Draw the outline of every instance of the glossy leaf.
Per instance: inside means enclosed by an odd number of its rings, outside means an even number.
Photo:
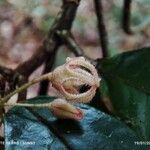
[[[81,150],[91,150],[95,149],[99,150],[103,149],[104,150],[113,150],[140,149],[141,147],[134,144],[134,142],[141,140],[136,136],[134,132],[121,122],[106,114],[89,106],[80,104],[79,107],[84,111],[85,115],[84,119],[80,121],[68,120],[63,120],[57,119],[53,116],[49,110],[45,109],[32,109],[15,107],[9,111],[6,115],[4,120],[5,124],[5,149],[8,150],[21,150],[19,149],[26,150],[31,149],[46,150],[48,149],[55,150],[59,149],[64,150],[68,149]],[[41,102],[47,102],[54,99],[54,97],[48,97],[44,96],[28,100],[28,102],[36,103]],[[9,144],[10,141],[15,141],[19,144]],[[27,142],[31,142],[31,144],[26,144]]]
[[[113,105],[114,109],[114,113],[122,119],[132,127],[137,133],[137,134],[145,139],[150,139],[150,116],[149,118],[150,110],[150,48],[144,48],[139,50],[130,52],[123,53],[111,58],[102,60],[99,64],[99,66],[101,69],[101,74],[103,79],[101,83],[101,91],[103,96],[105,97],[109,97]]]

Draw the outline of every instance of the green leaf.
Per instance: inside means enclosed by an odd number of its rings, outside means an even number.
[[[139,50],[138,50],[121,54],[111,58],[105,59],[100,62],[98,67],[100,68],[102,77],[101,88],[102,95],[110,98],[114,108],[116,115],[117,115],[127,123],[135,130],[137,134],[145,139],[146,139],[150,140],[150,116],[149,118],[150,110],[150,48],[144,48]]]
[[[133,143],[140,140],[140,139],[136,136],[134,132],[121,122],[106,114],[89,106],[80,104],[80,108],[84,111],[85,115],[84,119],[80,121],[68,120],[64,120],[56,119],[51,113],[48,109],[31,109],[15,107],[8,112],[5,116],[4,120],[5,128],[5,149],[8,150],[21,150],[19,149],[26,150],[31,149],[46,150],[48,149],[55,150],[59,149],[64,150],[68,149],[81,150],[85,149],[86,150],[91,150],[95,149],[99,150],[103,149],[104,150],[121,150],[136,149],[136,150],[142,147]],[[42,96],[44,97],[37,97],[33,99],[28,100],[28,102],[36,103],[43,102],[47,102],[56,98],[51,97]],[[17,143],[15,144],[8,144],[12,141]],[[27,144],[28,141],[31,144]]]

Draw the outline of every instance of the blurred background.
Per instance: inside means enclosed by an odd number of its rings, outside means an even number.
[[[9,68],[14,69],[21,63],[29,59],[32,55],[37,49],[42,42],[43,39],[53,23],[55,18],[60,10],[61,9],[62,1],[60,0],[0,0],[0,64]],[[128,35],[122,30],[121,25],[121,21],[123,4],[123,0],[102,0],[104,12],[105,25],[107,30],[109,43],[108,47],[110,56],[123,52],[146,46],[150,46],[150,0],[135,0],[132,2],[131,21],[131,28],[135,33],[132,35]],[[96,18],[94,5],[92,0],[81,0],[77,13],[76,17],[74,21],[72,31],[75,38],[80,47],[84,50],[85,54],[94,59],[102,57],[101,50],[101,46],[99,43],[99,37],[97,27],[97,22]],[[55,62],[55,66],[62,64],[65,60],[67,56],[74,55],[65,47],[61,47],[57,54],[57,58]],[[34,86],[28,97],[31,97],[35,95],[37,90],[37,86]],[[32,78],[36,76],[40,75],[42,69],[42,65],[31,77]]]

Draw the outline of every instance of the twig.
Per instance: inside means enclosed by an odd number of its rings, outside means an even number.
[[[108,55],[108,40],[106,28],[104,22],[103,13],[102,0],[94,0],[95,8],[95,10],[97,18],[97,23],[100,39],[100,41],[102,49],[102,53],[103,57],[108,57],[109,53]]]
[[[0,73],[0,97],[3,97],[5,93],[5,82],[3,77]]]
[[[14,71],[11,69],[9,69],[3,66],[0,66],[0,76],[1,74],[4,78],[5,76],[5,79],[9,80],[10,78],[10,77],[14,76]]]
[[[64,44],[65,45],[66,45],[69,49],[76,57],[79,56],[83,56],[88,60],[94,65],[95,63],[95,61],[89,57],[84,54],[84,52],[79,45],[78,45],[73,36],[71,33],[71,32],[64,30],[62,31],[57,31],[57,33],[60,37],[62,41]]]
[[[4,93],[0,93],[0,96],[2,94],[3,96],[12,90],[15,89],[17,79],[19,75],[17,72],[15,72],[11,69],[1,66],[0,65],[0,69],[1,83],[0,88],[3,88],[1,89]],[[6,81],[8,84],[7,88],[5,88],[6,86]]]
[[[70,50],[74,53],[75,56],[82,56],[83,55],[83,51],[76,42],[75,40],[69,31],[65,30],[61,31],[57,31],[58,36],[59,35],[63,42],[69,49]]]
[[[131,12],[131,6],[132,0],[124,0],[123,9],[122,23],[122,27],[125,33],[129,34],[133,34],[133,33],[130,28],[130,24]]]
[[[18,94],[18,102],[26,99],[27,95],[27,89],[24,90],[24,91]],[[28,82],[28,79],[25,77],[20,75],[18,81],[18,85],[19,87]]]
[[[58,49],[54,50],[53,54],[48,57],[46,61],[44,71],[43,69],[43,74],[45,74],[51,71],[55,60],[57,50]],[[40,86],[38,94],[41,95],[46,95],[48,90],[49,85],[49,81],[47,80],[43,80],[45,81],[40,82]]]

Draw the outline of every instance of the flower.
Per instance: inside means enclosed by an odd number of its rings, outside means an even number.
[[[49,108],[51,112],[52,110],[52,112],[56,117],[66,119],[71,119],[80,120],[82,119],[84,115],[82,111],[78,108],[75,107],[63,99],[55,99],[52,103],[51,101]]]
[[[51,80],[52,86],[58,90],[66,100],[76,102],[81,102],[85,103],[91,101],[94,96],[96,92],[96,90],[99,86],[100,79],[94,66],[83,57],[79,57],[71,58],[68,57],[65,64],[56,68],[52,73],[52,77]],[[81,87],[86,87],[86,91],[84,92],[80,92]]]

